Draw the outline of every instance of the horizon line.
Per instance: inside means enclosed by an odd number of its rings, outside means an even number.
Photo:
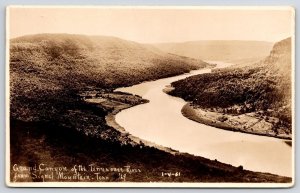
[[[279,40],[272,41],[268,40],[264,40],[246,39],[200,39],[181,41],[177,41],[159,42],[144,42],[128,39],[116,36],[93,34],[89,34],[63,33],[50,33],[44,32],[46,33],[27,34],[22,35],[14,37],[9,37],[8,39],[10,40],[18,38],[26,37],[26,36],[45,35],[72,35],[76,36],[76,35],[80,36],[97,37],[108,37],[122,39],[122,40],[135,42],[141,44],[162,44],[175,43],[173,44],[188,43],[210,41],[239,41],[260,42],[273,43],[289,38],[293,37],[292,36],[288,36]]]

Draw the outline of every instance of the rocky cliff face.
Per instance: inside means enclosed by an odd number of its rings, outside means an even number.
[[[276,43],[275,44],[272,49],[269,56],[264,60],[263,59],[263,64],[267,66],[270,70],[275,71],[277,71],[279,74],[290,75],[291,71],[291,63],[292,59],[291,50],[291,38],[288,38]]]

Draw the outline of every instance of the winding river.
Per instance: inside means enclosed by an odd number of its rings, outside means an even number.
[[[241,165],[246,169],[254,171],[265,172],[292,177],[292,148],[286,144],[283,140],[274,138],[224,130],[198,123],[184,117],[181,113],[181,109],[187,103],[182,99],[167,95],[162,90],[172,82],[197,74],[210,73],[211,69],[204,69],[200,70],[192,71],[190,73],[143,83],[129,87],[116,89],[119,91],[135,94],[149,100],[151,102],[120,111],[116,116],[116,122],[123,127],[131,134],[135,136],[155,143],[166,147],[211,159],[216,159],[219,161],[237,166]],[[219,62],[217,67],[224,67],[231,64]]]

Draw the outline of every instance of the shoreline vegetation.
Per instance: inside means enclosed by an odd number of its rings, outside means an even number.
[[[186,117],[194,121],[223,129],[229,130],[290,140],[287,144],[291,146],[292,132],[291,87],[291,38],[286,39],[276,43],[268,56],[260,62],[251,65],[241,66],[237,65],[222,69],[212,69],[212,73],[192,76],[185,79],[173,82],[166,89],[170,95],[182,98],[188,102],[182,109],[182,114]]]
[[[126,93],[116,91],[109,94],[111,97],[105,99],[100,95],[96,95],[96,98],[91,100],[85,99],[86,102],[99,105],[105,108],[110,109],[110,112],[105,116],[106,124],[111,127],[115,129],[119,132],[122,137],[120,139],[128,138],[130,142],[131,145],[136,146],[147,148],[154,148],[158,150],[162,151],[174,156],[180,157],[189,158],[193,157],[194,160],[203,160],[206,166],[212,167],[216,169],[227,170],[227,172],[232,171],[236,171],[233,173],[240,173],[238,172],[244,173],[245,176],[252,174],[259,175],[255,178],[263,178],[268,176],[266,175],[279,176],[277,175],[270,174],[259,172],[255,172],[247,170],[244,170],[242,166],[236,167],[229,164],[223,163],[216,160],[211,160],[200,156],[196,156],[186,153],[171,149],[172,148],[162,146],[139,138],[130,134],[121,126],[117,123],[115,119],[115,115],[119,112],[137,105],[141,105],[150,102],[144,99],[137,95],[133,95]],[[121,141],[121,144],[128,145],[128,140],[124,140],[126,141]],[[292,179],[290,178],[283,177],[287,179]],[[249,179],[245,180],[248,181]]]
[[[29,174],[28,178],[18,178],[13,169],[14,164],[30,167],[43,163],[51,167],[57,167],[62,166],[71,168],[75,165],[90,164],[101,167],[123,168],[127,165],[142,172],[128,174],[126,180],[130,182],[258,182],[291,183],[293,178],[266,173],[256,172],[245,170],[242,166],[236,167],[214,160],[179,152],[166,148],[162,148],[134,137],[124,131],[114,120],[114,114],[120,110],[148,102],[140,97],[112,91],[119,87],[134,85],[144,81],[154,80],[177,75],[185,73],[195,69],[203,68],[209,64],[202,61],[165,53],[154,48],[133,42],[111,37],[93,37],[77,35],[59,34],[41,34],[15,38],[10,41],[10,173],[10,182],[40,182],[44,180]],[[116,172],[110,172],[103,181],[110,182],[121,182],[125,179]],[[162,176],[161,172],[174,172],[175,170],[182,173],[177,177],[170,177]],[[61,178],[60,182],[89,181],[96,181],[98,180],[79,179],[67,180]],[[73,174],[66,171],[66,175]],[[58,181],[49,179],[45,181]],[[86,171],[87,175],[92,171]]]
[[[76,164],[88,163],[94,166],[105,167],[123,168],[129,166],[134,169],[138,168],[142,172],[129,174],[125,181],[132,182],[236,182],[259,183],[263,182],[282,183],[288,183],[292,181],[292,178],[266,173],[245,170],[242,166],[237,167],[214,160],[209,159],[180,152],[145,141],[131,135],[115,122],[114,115],[121,110],[129,108],[133,106],[143,104],[149,102],[140,97],[125,93],[118,92],[96,91],[89,91],[84,93],[80,93],[81,100],[79,101],[68,110],[72,115],[66,116],[64,123],[72,120],[73,124],[67,125],[61,125],[62,121],[50,122],[26,122],[11,120],[13,130],[11,130],[11,163],[19,165],[24,165],[29,164],[29,167],[34,167],[41,162],[53,167],[62,166],[70,168]],[[168,178],[161,176],[161,171],[166,172],[180,171],[181,176]],[[110,174],[104,182],[115,182],[124,181],[115,173]],[[95,128],[88,133],[85,133],[80,129],[86,127]],[[105,132],[97,133],[97,126],[105,127]],[[42,179],[31,178],[25,181],[39,182],[43,180]],[[19,182],[12,171],[10,180]],[[98,181],[96,180],[84,180],[74,179],[70,181]],[[81,175],[91,175],[92,172],[86,171]],[[62,181],[69,182],[70,180],[60,180]],[[73,175],[71,174],[65,173],[65,175]],[[104,121],[101,117],[105,117]],[[53,180],[46,180],[50,182]]]
[[[249,113],[237,115],[233,115],[221,113],[216,112],[207,110],[200,107],[195,106],[190,103],[188,103],[182,107],[182,115],[191,120],[204,124],[222,129],[231,131],[236,132],[241,132],[250,134],[259,135],[278,138],[285,139],[290,142],[292,138],[291,134],[282,133],[276,134],[274,131],[271,123],[253,113]]]
[[[155,148],[169,153],[174,154],[179,151],[176,151],[169,148],[162,146],[156,144],[139,138],[134,136],[129,133],[121,126],[117,123],[115,119],[115,115],[121,111],[132,107],[138,105],[144,104],[149,102],[148,100],[144,99],[139,96],[117,91],[112,92],[114,93],[102,94],[96,94],[96,98],[90,98],[84,99],[85,102],[93,104],[99,105],[103,108],[108,110],[108,114],[105,117],[106,125],[115,129],[119,132],[122,137],[126,137],[130,139],[131,143],[131,145],[144,145],[150,147],[155,147]],[[123,142],[121,143],[126,145],[127,143],[128,142]]]

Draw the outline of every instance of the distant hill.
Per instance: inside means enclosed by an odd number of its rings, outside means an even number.
[[[155,46],[163,51],[184,56],[205,60],[210,61],[223,61],[239,63],[247,62],[252,61],[256,61],[263,58],[267,56],[272,48],[273,43],[269,42],[257,41],[237,41],[214,40],[209,41],[194,41],[179,43],[167,43],[155,44]]]
[[[252,112],[258,113],[268,119],[267,117],[274,117],[279,119],[278,127],[282,127],[288,129],[291,133],[291,122],[292,118],[291,111],[291,84],[291,38],[287,38],[275,44],[269,55],[265,59],[258,63],[253,64],[246,67],[233,67],[221,70],[217,70],[213,73],[197,75],[172,83],[175,88],[170,94],[179,96],[203,108],[213,108],[224,113],[242,114]]]
[[[15,38],[10,40],[10,79],[11,113],[13,117],[26,117],[30,119],[30,112],[39,101],[49,98],[65,99],[69,97],[69,92],[75,93],[80,90],[90,88],[113,89],[117,87],[131,85],[148,80],[153,80],[165,77],[176,75],[200,68],[204,67],[208,64],[199,60],[189,58],[163,52],[152,46],[143,45],[135,42],[123,40],[115,37],[74,35],[66,34],[42,34],[38,35],[32,35]],[[34,105],[29,107],[30,104]]]

